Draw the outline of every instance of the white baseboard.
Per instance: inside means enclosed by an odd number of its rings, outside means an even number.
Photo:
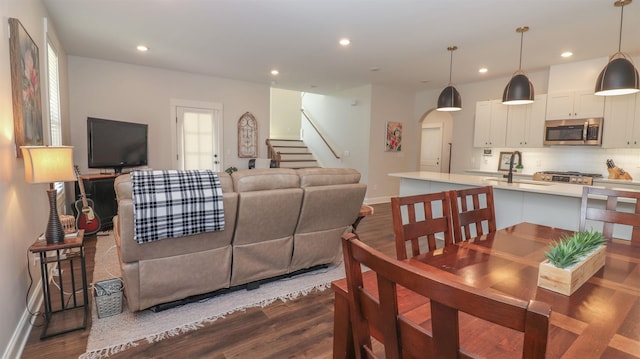
[[[40,279],[33,289],[31,297],[12,336],[2,356],[3,359],[9,359],[20,358],[21,356],[31,331],[33,328],[30,321],[31,317],[29,310],[33,313],[39,310],[43,303],[42,286],[42,280]]]

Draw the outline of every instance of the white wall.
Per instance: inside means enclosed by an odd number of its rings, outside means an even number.
[[[86,121],[88,116],[117,120],[149,124],[149,167],[156,169],[178,168],[170,144],[175,139],[171,127],[170,104],[171,99],[219,103],[223,104],[224,128],[224,152],[222,156],[222,169],[232,166],[242,169],[248,168],[248,159],[237,158],[237,120],[247,111],[252,113],[258,122],[259,134],[259,156],[266,156],[266,148],[265,141],[269,134],[269,87],[264,85],[192,74],[79,57],[69,57],[69,78],[70,85],[72,137],[75,148],[74,160],[79,166],[82,172],[88,172],[87,160]]]
[[[398,194],[399,188],[399,178],[387,176],[390,173],[417,170],[420,152],[419,143],[421,128],[420,118],[416,118],[412,112],[414,98],[413,93],[406,92],[382,86],[373,86],[372,92],[371,127],[370,132],[368,197],[371,203],[387,202],[390,197]],[[401,152],[385,152],[386,126],[387,121],[399,122],[403,124]]]
[[[282,89],[271,88],[270,109],[270,125],[269,138],[276,139],[300,139],[301,119],[301,113],[302,101],[300,92]]]
[[[48,202],[46,194],[47,184],[36,185],[28,184],[24,181],[24,164],[22,158],[17,158],[14,139],[9,47],[8,18],[18,18],[39,49],[40,77],[41,96],[45,128],[47,123],[47,87],[45,79],[45,57],[46,49],[44,19],[47,15],[45,9],[39,0],[0,0],[0,89],[0,229],[2,233],[0,240],[0,302],[2,306],[2,320],[0,324],[0,354],[7,358],[19,357],[21,349],[31,327],[28,323],[25,308],[25,298],[29,282],[27,270],[30,270],[34,280],[34,285],[29,298],[32,306],[41,296],[39,266],[35,266],[27,257],[28,248],[45,229],[48,216]],[[54,25],[49,23],[49,34],[58,51],[61,82],[60,86],[63,123],[63,143],[69,143],[68,102],[66,75],[66,54],[56,39]]]
[[[335,167],[356,168],[361,174],[361,183],[368,183],[369,169],[368,157],[370,120],[371,116],[371,85],[343,91],[329,95],[320,95],[306,92],[302,98],[302,105],[308,115],[334,150],[341,158],[337,160],[305,118],[302,121],[302,138],[316,156],[322,167]]]
[[[388,173],[416,170],[420,150],[417,145],[420,123],[413,115],[413,94],[386,87],[369,85],[328,95],[306,94],[303,98],[303,107],[342,158],[337,161],[314,134],[312,129],[303,121],[304,140],[319,158],[323,167],[349,167],[358,169],[362,175],[362,182],[368,185],[366,199],[366,203],[378,203],[388,201],[389,197],[397,195],[399,183],[397,178],[388,177]],[[386,121],[403,122],[402,152],[385,152]]]

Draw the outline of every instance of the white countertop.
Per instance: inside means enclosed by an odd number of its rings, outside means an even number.
[[[622,187],[626,189],[635,189],[640,190],[640,181],[636,180],[626,180],[610,179],[606,177],[602,177],[598,178],[593,179],[594,186],[613,187]],[[496,171],[492,171],[475,169],[464,170],[466,173],[498,177],[500,177],[507,172]],[[520,173],[514,173],[514,178],[519,178],[532,179],[532,174]]]
[[[572,197],[581,197],[583,186],[575,184],[569,184],[554,182],[533,181],[525,178],[531,178],[531,176],[524,175],[520,178],[514,174],[514,183],[507,183],[506,180],[495,176],[485,175],[477,175],[455,174],[420,171],[411,172],[391,173],[388,176],[410,179],[449,183],[476,186],[485,186],[490,185],[497,189],[506,190]],[[629,182],[623,181],[608,180],[607,182],[616,181],[611,183]],[[614,187],[609,185],[596,187]],[[619,188],[625,190],[631,190],[628,188]]]

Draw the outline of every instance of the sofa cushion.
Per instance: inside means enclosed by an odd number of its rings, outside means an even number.
[[[300,178],[300,186],[304,187],[347,184],[359,183],[361,176],[357,170],[348,168],[307,168],[305,169],[298,169],[297,172]]]
[[[283,168],[266,168],[264,169],[240,170],[233,173],[231,177],[233,181],[233,187],[236,192],[244,192],[270,190],[293,188],[300,188],[300,179],[295,170]]]
[[[116,196],[118,201],[121,199],[132,199],[132,191],[131,174],[124,174],[117,177],[114,182],[114,186],[116,190]],[[223,193],[229,193],[234,192],[232,178],[225,172],[217,172],[217,173]]]

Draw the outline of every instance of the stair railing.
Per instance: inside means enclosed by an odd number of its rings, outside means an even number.
[[[335,157],[336,159],[340,159],[340,157],[328,142],[322,134],[314,123],[306,113],[304,109],[302,107],[301,111],[304,116],[310,124],[312,127],[320,137]]]
[[[271,139],[266,139],[265,144],[266,142],[267,148],[267,158],[272,159],[276,161],[276,167],[280,168],[281,157],[281,153],[280,151],[276,151],[271,143]]]

